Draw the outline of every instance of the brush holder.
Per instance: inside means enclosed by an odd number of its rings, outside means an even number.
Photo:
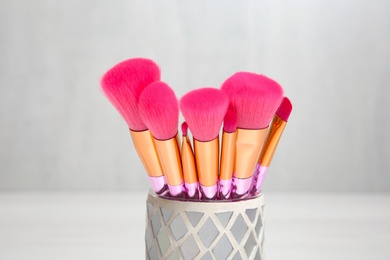
[[[264,198],[261,193],[257,197],[244,200],[234,201],[197,202],[172,200],[159,197],[150,191],[147,198],[146,230],[145,234],[146,252],[146,259],[154,260],[159,259],[253,259],[259,260],[263,259],[264,225]]]

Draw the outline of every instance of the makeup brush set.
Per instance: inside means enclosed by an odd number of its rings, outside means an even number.
[[[263,75],[247,72],[237,72],[224,81],[220,88],[205,87],[190,91],[178,100],[173,90],[164,82],[160,81],[160,70],[158,65],[150,59],[140,58],[132,58],[119,63],[106,72],[101,79],[101,87],[105,95],[127,123],[136,150],[147,172],[153,190],[159,197],[185,201],[234,201],[252,198],[259,195],[263,180],[293,107],[288,98],[283,96],[283,89],[277,82]],[[185,120],[181,125],[182,138],[180,143],[178,131],[180,110]],[[193,140],[188,137],[191,132]],[[220,131],[223,135],[220,141]]]
[[[169,85],[160,80],[160,70],[157,64],[150,59],[134,58],[119,63],[107,71],[101,79],[101,87],[105,95],[127,123],[136,150],[148,175],[153,192],[149,192],[146,202],[145,259],[264,259],[263,247],[264,237],[264,196],[260,191],[263,180],[293,107],[288,98],[283,96],[283,90],[277,82],[265,76],[248,72],[237,72],[224,81],[220,89],[207,87],[193,90],[178,99]],[[182,138],[180,143],[178,131],[180,110],[185,120],[181,125]],[[193,138],[188,137],[190,132]]]

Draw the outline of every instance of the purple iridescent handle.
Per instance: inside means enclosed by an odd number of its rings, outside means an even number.
[[[229,199],[231,194],[232,188],[232,179],[228,180],[220,179],[219,182],[219,195],[220,199]]]
[[[231,197],[233,199],[240,199],[245,198],[248,196],[250,189],[252,185],[252,176],[244,179],[233,177],[233,191]]]
[[[262,184],[264,180],[268,167],[257,164],[255,172],[256,176],[256,177],[253,182],[251,193],[252,196],[256,196],[260,193]]]
[[[170,185],[168,184],[169,191],[170,197],[180,198],[184,198],[185,196],[184,188],[184,184],[182,183],[183,184],[175,185],[176,186]]]
[[[160,195],[164,195],[167,193],[168,187],[164,176],[160,176],[156,177],[148,176],[153,190],[156,194]]]
[[[217,196],[218,186],[216,183],[215,185],[211,186],[206,186],[200,185],[201,187],[201,199],[202,201],[215,200]]]
[[[193,183],[185,183],[185,186],[188,200],[189,199],[199,199],[199,183],[197,182]]]
[[[257,192],[258,194],[257,182],[258,184],[259,174],[260,164],[257,163],[254,171],[253,174],[252,187],[250,189],[250,196],[253,197]]]

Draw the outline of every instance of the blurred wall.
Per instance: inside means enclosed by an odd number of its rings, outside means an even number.
[[[105,1],[55,1],[1,0],[0,8],[0,190],[146,190],[149,186],[146,175],[132,145],[126,125],[99,90],[99,79],[104,72],[119,61],[132,57],[146,57],[154,59],[161,67],[163,79],[173,87],[178,97],[192,89],[207,86],[219,87],[226,78],[237,71],[251,71],[265,74],[281,83],[294,105],[294,109],[266,179],[264,189],[284,191],[353,191],[390,192],[390,145],[388,135],[390,131],[389,114],[390,108],[390,2],[385,0],[359,1],[346,0],[264,1],[233,0],[197,1],[168,0],[164,1],[119,0]]]

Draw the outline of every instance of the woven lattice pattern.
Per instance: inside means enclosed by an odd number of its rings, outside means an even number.
[[[146,246],[146,259],[203,259],[263,259],[264,223],[263,215],[264,211],[264,201],[262,195],[254,199],[236,202],[203,203],[197,202],[181,202],[162,199],[154,196],[150,194],[147,203],[147,218],[145,238]]]

